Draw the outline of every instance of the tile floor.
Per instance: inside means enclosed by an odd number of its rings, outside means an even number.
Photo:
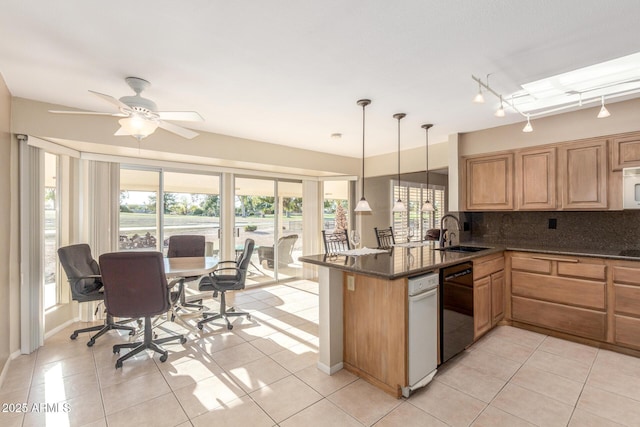
[[[316,370],[318,309],[317,282],[299,281],[286,284],[244,290],[228,300],[237,307],[252,311],[254,320],[237,319],[231,332],[222,327],[211,327],[199,336],[191,335],[188,343],[167,345],[169,359],[165,364],[146,352],[126,362],[121,370],[115,370],[111,345],[127,338],[113,331],[88,348],[86,333],[73,342],[68,339],[72,326],[47,340],[44,346],[32,354],[14,359],[0,391],[0,403],[50,403],[49,411],[20,414],[0,413],[0,425],[5,426],[199,426],[448,426],[640,426],[640,359],[565,341],[512,327],[498,327],[476,344],[441,368],[433,382],[407,399],[395,399],[343,370],[330,377]]]

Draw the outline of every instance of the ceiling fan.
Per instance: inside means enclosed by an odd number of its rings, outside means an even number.
[[[119,123],[121,127],[113,134],[117,136],[128,135],[140,140],[150,135],[159,127],[187,139],[191,139],[199,135],[198,133],[186,128],[167,122],[168,121],[205,121],[198,113],[193,111],[157,111],[157,106],[152,100],[144,98],[140,95],[143,90],[150,86],[149,82],[143,79],[135,77],[127,77],[124,81],[135,91],[135,96],[124,96],[119,99],[90,90],[94,94],[117,107],[119,112],[113,113],[86,111],[72,111],[48,110],[52,113],[69,114],[104,115],[116,117],[120,117]]]

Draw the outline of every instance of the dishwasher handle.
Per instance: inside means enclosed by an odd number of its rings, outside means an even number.
[[[409,300],[412,301],[418,301],[428,297],[430,297],[436,294],[437,294],[438,290],[437,288],[433,288],[433,289],[427,291],[416,295],[409,296]]]

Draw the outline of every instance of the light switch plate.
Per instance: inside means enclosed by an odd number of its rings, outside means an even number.
[[[355,285],[354,276],[347,276],[347,290],[352,291],[356,290],[355,289]]]

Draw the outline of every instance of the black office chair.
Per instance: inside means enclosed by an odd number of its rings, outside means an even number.
[[[131,348],[131,351],[117,360],[115,368],[122,367],[124,361],[146,349],[150,349],[161,354],[160,361],[165,362],[168,357],[168,352],[159,345],[174,340],[180,340],[181,345],[187,342],[183,335],[175,335],[154,340],[152,336],[152,324],[151,317],[163,314],[169,311],[172,305],[170,294],[164,270],[164,260],[161,252],[147,251],[139,252],[119,252],[103,254],[99,258],[102,274],[107,311],[111,316],[144,317],[144,341],[140,342],[118,344],[113,346],[113,353],[119,353],[121,348]]]
[[[374,228],[376,235],[377,240],[378,248],[385,249],[391,248],[395,244],[395,240],[392,227],[390,226],[389,228],[379,229],[376,227]]]
[[[197,327],[202,330],[204,324],[221,318],[225,320],[227,324],[227,329],[230,330],[234,327],[229,321],[229,317],[246,316],[250,321],[251,317],[250,313],[236,311],[233,307],[226,309],[226,291],[244,289],[248,269],[255,244],[254,240],[246,238],[243,250],[236,261],[223,261],[219,263],[220,267],[215,270],[208,278],[203,278],[200,282],[199,291],[213,291],[214,299],[220,291],[220,313],[203,313],[203,319],[197,322]]]
[[[341,229],[332,231],[322,230],[323,239],[325,248],[325,253],[329,255],[333,255],[351,249],[350,242],[349,243],[348,233],[346,229]]]
[[[99,265],[93,258],[91,254],[91,250],[88,244],[77,244],[59,248],[57,252],[59,257],[60,262],[67,276],[71,291],[72,300],[79,302],[101,301],[104,300],[104,294],[101,290],[103,284]],[[135,335],[136,327],[121,324],[133,321],[130,319],[119,322],[115,322],[112,316],[107,312],[107,317],[105,323],[101,325],[75,330],[69,338],[75,340],[79,333],[98,331],[98,333],[92,336],[86,345],[90,347],[95,344],[95,340],[110,330],[126,330],[130,331],[130,335]]]
[[[201,235],[174,235],[169,237],[167,258],[182,257],[205,257],[205,236]],[[198,298],[187,301],[184,286],[188,282],[199,280],[201,276],[185,277],[180,288],[179,305],[176,309],[178,310],[182,307],[187,307],[199,309],[204,309],[202,302],[202,298]]]

